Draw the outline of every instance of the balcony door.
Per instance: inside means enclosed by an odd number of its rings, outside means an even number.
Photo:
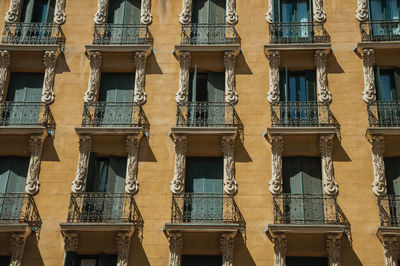
[[[134,95],[135,73],[102,73],[101,75],[100,88],[97,109],[97,116],[98,126],[130,126],[132,122],[133,103]]]
[[[289,195],[285,199],[284,212],[285,221],[289,223],[302,224],[313,223],[324,224],[324,208],[321,169],[321,157],[283,157],[283,192]]]
[[[221,266],[222,264],[222,256],[214,255],[215,256],[199,255],[182,255],[182,266]]]
[[[110,0],[109,3],[107,23],[109,28],[107,33],[107,37],[110,38],[110,43],[131,43],[139,38],[139,27],[134,25],[140,25],[141,7],[141,0]]]
[[[21,17],[21,22],[29,23],[33,22],[46,23],[51,23],[53,22],[55,6],[55,0],[23,0],[23,3]]]
[[[186,161],[186,172],[185,191],[188,199],[191,199],[191,204],[188,204],[186,212],[190,213],[191,222],[220,223],[222,222],[223,214],[223,158],[219,157],[188,157]]]
[[[384,158],[385,167],[385,171],[387,186],[387,191],[389,198],[389,210],[391,219],[391,223],[396,226],[400,226],[400,157],[393,157],[391,158]]]
[[[7,125],[37,125],[39,118],[41,106],[40,105],[42,93],[44,74],[42,73],[17,73],[13,72],[11,76],[6,99],[8,105],[4,111],[4,120]]]
[[[373,23],[371,29],[372,33],[377,40],[384,40],[388,39],[385,36],[389,37],[390,36],[394,37],[397,36],[400,38],[400,25],[399,21],[400,7],[400,0],[370,0],[370,10],[369,14],[372,21],[387,21],[383,23]]]

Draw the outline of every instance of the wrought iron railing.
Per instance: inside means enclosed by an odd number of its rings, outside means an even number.
[[[273,196],[274,214],[274,224],[299,224],[324,225],[329,224],[350,226],[350,225],[337,203],[336,196],[323,195],[319,194],[278,194]]]
[[[62,49],[65,42],[65,37],[60,25],[55,24],[51,23],[35,23],[33,22],[29,23],[17,22],[12,23],[5,23],[5,27],[3,33],[2,44],[27,45],[60,45]]]
[[[374,101],[376,102],[369,103],[367,107],[370,127],[400,127],[400,101]]]
[[[0,126],[7,126],[11,127],[16,126],[36,126],[53,127],[55,124],[54,119],[51,112],[49,107],[46,103],[26,102],[0,102]]]
[[[189,24],[187,25],[182,25],[181,40],[181,45],[240,45],[241,40],[234,26],[235,25],[221,24]]]
[[[93,44],[100,45],[147,45],[152,43],[152,37],[149,30],[147,25],[137,24],[96,24],[94,30],[94,35]]]
[[[137,226],[143,226],[143,219],[132,194],[122,193],[92,192],[85,192],[83,193],[71,193],[71,196],[68,214],[67,223],[132,223]]]
[[[145,114],[142,108],[139,104],[131,102],[92,102],[88,103],[85,103],[82,118],[82,127],[144,127],[146,130],[149,126],[149,123]]]
[[[37,208],[34,200],[32,196],[28,194],[24,193],[0,193],[0,224],[16,224],[27,223],[31,227],[33,231],[37,232],[40,230],[42,222]]]
[[[276,103],[271,103],[271,119],[273,127],[325,127],[332,126],[332,117],[330,112],[329,105],[321,103],[315,102],[278,102]]]
[[[400,227],[400,196],[398,195],[384,195],[377,198],[378,203],[381,226],[394,227]]]
[[[231,196],[220,194],[194,193],[184,193],[180,195],[172,195],[171,219],[171,223],[184,223],[191,224],[189,223],[206,224],[239,224],[239,225],[243,231],[246,227],[246,223],[232,195]]]
[[[300,22],[298,23],[270,23],[269,26],[270,43],[277,44],[303,43],[330,43],[330,37],[324,27],[324,23],[308,22]]]
[[[400,20],[373,20],[371,21],[361,22],[360,25],[361,36],[362,42],[370,42],[393,41],[400,41]]]

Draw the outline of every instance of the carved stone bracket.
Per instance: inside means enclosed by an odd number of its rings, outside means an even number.
[[[18,14],[20,7],[21,0],[10,0],[10,3],[9,8],[6,14],[5,18],[5,22],[10,23],[16,22],[18,18]]]
[[[8,73],[10,62],[10,53],[6,50],[0,50],[0,100],[4,99],[3,98],[4,91],[7,81]]]
[[[175,168],[173,180],[171,181],[171,185],[170,190],[171,188],[172,193],[177,194],[182,193],[184,189],[186,159],[187,145],[187,140],[186,136],[176,136],[175,141]]]
[[[236,11],[236,0],[226,0],[226,22],[229,24],[233,25],[237,24],[238,20],[238,15]]]
[[[234,239],[234,235],[233,235],[229,233],[225,233],[221,235],[221,240],[220,245],[221,243],[222,261],[222,266],[233,266],[233,257]]]
[[[340,243],[341,235],[336,234],[332,235],[334,234],[327,236],[326,245],[328,255],[329,265],[330,266],[339,266],[341,265],[340,252]]]
[[[39,188],[40,184],[38,179],[39,179],[40,168],[41,160],[42,147],[43,141],[43,137],[34,135],[30,137],[29,143],[29,147],[31,154],[29,164],[25,189],[25,192],[31,195],[35,195],[39,192]]]
[[[65,251],[67,251],[76,252],[78,249],[78,233],[74,231],[65,231],[67,232],[63,232],[64,246]]]
[[[327,70],[327,52],[323,50],[317,50],[315,53],[315,60],[317,80],[318,100],[322,103],[328,104],[332,102],[332,97],[328,87]]]
[[[275,266],[286,266],[286,260],[287,242],[286,235],[284,234],[276,234],[273,240],[274,244],[274,254]]]
[[[179,54],[178,59],[180,66],[179,87],[178,91],[176,94],[176,101],[179,103],[186,102],[188,101],[189,83],[189,72],[191,64],[191,56],[190,52],[184,51]]]
[[[135,55],[135,63],[136,69],[135,80],[135,84],[134,101],[139,104],[141,105],[145,103],[146,101],[145,82],[145,74],[146,56],[145,52],[136,52]]]
[[[192,10],[192,0],[183,0],[182,10],[179,17],[179,20],[181,24],[188,24],[191,22]]]
[[[57,0],[56,3],[55,9],[53,22],[60,25],[65,23],[66,19],[65,8],[65,1],[67,0]]]
[[[268,57],[269,61],[270,73],[270,89],[268,93],[267,100],[271,103],[279,102],[280,98],[279,76],[280,56],[280,55],[279,51],[271,51]]]
[[[84,102],[92,102],[96,101],[97,97],[97,92],[100,81],[101,56],[101,52],[93,52],[95,53],[91,53],[89,57],[90,61],[90,71],[88,84],[88,88],[84,96]]]
[[[374,181],[372,184],[372,189],[373,193],[377,196],[381,196],[386,195],[387,191],[385,172],[384,158],[383,155],[385,148],[385,141],[383,136],[372,136],[371,138],[372,152],[373,161],[374,175]]]
[[[357,10],[355,12],[355,17],[361,22],[368,20],[369,16],[368,9],[368,4],[367,0],[358,0]]]
[[[127,136],[126,141],[126,150],[128,154],[127,161],[126,179],[125,188],[125,192],[128,193],[135,194],[138,192],[139,188],[139,184],[137,179],[138,167],[138,152],[140,139],[137,135],[133,135],[131,136]]]
[[[88,166],[89,155],[91,150],[91,138],[90,136],[86,136],[85,135],[79,137],[79,154],[77,172],[76,176],[73,182],[72,183],[71,189],[73,193],[75,193],[84,192],[85,188],[85,178]]]
[[[235,53],[231,51],[226,51],[224,55],[225,73],[225,100],[227,103],[236,104],[238,100],[238,96],[236,91],[235,72]]]
[[[321,162],[324,193],[328,195],[335,195],[335,197],[338,193],[339,189],[337,182],[335,181],[333,164],[332,155],[332,149],[333,135],[328,135],[330,136],[321,136],[320,139]]]
[[[326,21],[326,14],[323,8],[323,0],[313,0],[313,15],[314,21],[321,23],[322,23]]]
[[[384,237],[382,242],[384,250],[385,260],[385,265],[388,266],[397,266],[397,261],[399,257],[399,243],[396,237]]]
[[[106,22],[107,10],[108,0],[98,0],[97,10],[95,15],[94,16],[94,20],[95,24],[102,24]]]
[[[281,136],[272,136],[271,140],[272,158],[272,177],[269,183],[269,189],[272,194],[277,194],[281,193],[283,189],[282,170],[282,163],[283,141],[283,137]]]
[[[266,19],[268,23],[273,23],[274,18],[273,17],[273,0],[268,0],[268,9],[266,15]]]
[[[118,253],[117,266],[128,266],[129,255],[130,243],[130,234],[126,232],[119,232],[116,237],[116,248]]]
[[[44,102],[48,104],[50,104],[54,102],[55,95],[53,90],[54,86],[55,74],[56,60],[57,60],[55,51],[46,51],[44,56],[44,60],[43,63],[45,67],[45,72],[43,85],[42,94],[42,102]]]
[[[229,195],[233,195],[237,193],[238,187],[235,177],[235,159],[234,155],[235,143],[235,138],[232,136],[223,136],[222,138],[221,145],[222,151],[224,155],[224,176],[223,180],[224,188],[224,192]]]
[[[151,24],[152,23],[151,6],[151,0],[142,0],[141,3],[141,18],[140,20],[142,24],[147,25]]]
[[[180,266],[181,264],[181,255],[183,248],[183,241],[182,234],[178,232],[174,232],[170,234],[168,238],[169,242],[170,257],[169,255],[169,266]]]
[[[20,233],[13,233],[11,236],[9,244],[10,249],[11,253],[11,257],[10,266],[21,266],[22,264],[23,255],[24,251],[25,243],[25,239],[24,234]]]
[[[375,59],[374,50],[372,49],[364,49],[362,52],[363,65],[364,79],[364,89],[362,98],[365,102],[369,103],[375,101],[376,99],[375,79],[374,72],[374,68]]]

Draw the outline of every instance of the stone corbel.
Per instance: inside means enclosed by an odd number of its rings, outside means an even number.
[[[56,3],[55,9],[53,22],[56,24],[60,25],[65,23],[66,18],[65,9],[65,1],[67,0],[57,0]]]
[[[220,245],[221,243],[222,261],[222,266],[233,266],[233,259],[234,239],[234,235],[230,233],[223,233],[221,236],[221,240]]]
[[[399,257],[399,243],[396,237],[384,237],[382,241],[382,244],[384,249],[385,261],[385,265],[388,266],[397,266],[397,261]]]
[[[20,7],[21,0],[10,0],[10,3],[9,8],[6,14],[5,18],[5,22],[10,23],[16,22],[18,18],[18,14]]]
[[[318,99],[321,103],[327,104],[331,103],[332,99],[332,97],[328,87],[327,72],[327,52],[323,50],[317,50],[315,53],[315,60],[317,81]]]
[[[225,75],[225,100],[227,103],[236,104],[238,100],[238,96],[236,91],[235,72],[235,56],[236,58],[235,52],[231,51],[226,51],[224,55]]]
[[[268,93],[267,98],[270,103],[275,103],[280,101],[280,95],[279,76],[280,56],[280,55],[279,51],[271,51],[268,56],[270,71],[270,89]]]
[[[284,234],[276,234],[273,239],[274,247],[274,256],[275,266],[286,266],[286,260],[287,242],[286,235]]]
[[[141,18],[140,20],[142,24],[147,25],[151,24],[152,23],[151,6],[151,0],[142,0],[141,3]]]
[[[271,138],[272,160],[272,177],[269,183],[269,189],[272,194],[277,194],[281,193],[283,189],[282,170],[282,163],[283,141],[283,137],[281,136],[272,136]]]
[[[332,149],[333,135],[326,136],[321,136],[320,139],[321,162],[322,170],[322,175],[324,192],[326,195],[330,195],[334,196],[338,195],[339,188],[337,182],[335,181],[333,164],[332,155]]]
[[[186,136],[176,136],[174,141],[175,143],[175,164],[174,177],[172,181],[171,182],[171,186],[170,188],[173,194],[178,194],[182,193],[184,189],[185,173],[186,160],[187,144],[187,140]]]
[[[179,19],[180,23],[184,25],[187,24],[189,24],[191,22],[192,10],[192,0],[183,0],[182,10],[180,14]]]
[[[144,104],[146,101],[145,82],[145,73],[146,57],[146,53],[144,52],[136,52],[135,55],[135,65],[136,67],[135,82],[134,101],[140,105]]]
[[[40,184],[38,178],[39,180],[40,167],[41,161],[41,157],[43,141],[43,137],[41,136],[34,135],[30,137],[29,144],[30,153],[31,153],[29,164],[25,189],[25,192],[31,195],[35,195],[39,192],[39,188]]]
[[[384,158],[383,155],[385,148],[385,141],[383,136],[372,136],[370,142],[371,142],[372,150],[373,163],[374,175],[374,181],[372,184],[372,190],[375,195],[379,197],[380,196],[386,195],[387,191],[385,172]]]
[[[367,0],[358,0],[357,10],[355,12],[355,16],[360,22],[364,22],[364,21],[368,20],[369,16],[368,9],[368,4]]]
[[[326,20],[326,14],[323,8],[323,0],[313,0],[313,17],[314,21],[321,23],[325,22]]]
[[[168,238],[169,242],[169,248],[170,252],[169,259],[169,266],[180,266],[181,264],[181,255],[183,248],[183,241],[182,234],[179,232],[174,232],[170,234]]]
[[[176,94],[176,101],[179,103],[187,102],[188,100],[189,84],[189,72],[191,64],[191,56],[190,52],[186,51],[182,52],[181,51],[179,55],[178,56],[178,60],[180,65],[179,86],[178,92]]]
[[[341,235],[336,234],[332,234],[327,236],[326,245],[328,255],[329,265],[330,266],[339,266],[341,265],[340,252],[340,245]]]
[[[54,86],[55,74],[56,60],[57,62],[56,52],[54,51],[46,51],[44,56],[44,60],[43,63],[45,67],[45,72],[43,86],[42,92],[42,96],[41,100],[45,103],[50,104],[54,102],[55,95],[53,90]]]
[[[376,99],[375,79],[374,70],[375,57],[373,49],[363,49],[362,54],[363,63],[364,81],[364,89],[362,98],[365,102],[370,103],[375,101]]]
[[[96,101],[97,97],[97,93],[100,81],[101,56],[101,52],[94,52],[89,55],[90,63],[90,71],[88,84],[88,88],[84,96],[84,102],[92,102]]]
[[[236,0],[226,0],[226,22],[229,24],[233,25],[237,24],[238,20],[238,15],[236,11]]]
[[[67,232],[62,232],[62,234],[64,242],[64,248],[66,252],[70,251],[71,252],[76,252],[78,249],[78,233],[74,231],[65,231]]]
[[[119,232],[116,237],[116,247],[118,255],[117,262],[117,266],[128,266],[129,255],[130,243],[130,234],[127,232]]]
[[[3,98],[3,96],[7,81],[8,73],[10,62],[10,53],[6,50],[0,50],[0,102]]]
[[[23,255],[24,251],[25,243],[25,237],[23,233],[13,233],[10,239],[9,246],[11,253],[11,258],[10,265],[13,266],[21,266],[22,264]]]
[[[235,143],[235,137],[231,136],[222,136],[221,145],[222,150],[224,157],[223,161],[224,165],[224,179],[223,177],[224,192],[229,195],[233,195],[237,193],[238,187],[237,182],[235,178],[235,159],[234,155]]]
[[[77,172],[76,176],[73,182],[72,183],[71,189],[73,193],[77,193],[84,192],[85,188],[85,178],[88,167],[88,162],[91,149],[91,137],[89,136],[84,135],[79,137],[79,154]]]
[[[273,17],[273,0],[268,0],[268,9],[266,15],[266,19],[268,23],[273,23],[274,18]]]
[[[95,24],[104,24],[106,21],[108,0],[98,0],[97,10],[95,15],[94,16],[94,20]]]
[[[127,161],[126,180],[125,187],[125,191],[126,193],[135,194],[138,192],[139,188],[139,183],[137,179],[138,167],[138,153],[139,147],[140,137],[136,135],[130,135],[132,136],[127,136],[126,141],[126,150],[128,154]]]

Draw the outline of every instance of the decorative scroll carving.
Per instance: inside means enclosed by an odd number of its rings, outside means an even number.
[[[223,136],[222,138],[221,145],[222,151],[224,155],[224,177],[223,181],[224,187],[224,192],[229,195],[232,195],[236,193],[238,189],[238,186],[235,177],[235,161],[234,154],[235,142],[235,138],[232,136]]]
[[[368,20],[369,16],[368,9],[368,5],[367,0],[358,0],[358,4],[357,9],[355,12],[355,17],[361,22]]]
[[[55,9],[53,22],[60,25],[65,23],[66,18],[65,9],[65,0],[57,0],[56,3]]]
[[[53,90],[54,86],[55,75],[56,59],[56,55],[55,51],[46,51],[44,56],[44,60],[43,63],[45,67],[45,72],[43,85],[42,94],[42,102],[49,104],[53,103],[55,95]]]
[[[372,189],[373,193],[377,196],[381,196],[386,195],[387,191],[385,172],[384,158],[383,155],[385,148],[385,144],[384,137],[382,136],[372,136],[371,138],[372,152],[373,161],[374,175],[374,181],[372,184]]]
[[[286,260],[287,242],[286,235],[284,234],[277,234],[274,238],[273,240],[274,244],[274,249],[275,257],[274,255],[275,262],[275,266],[286,266]]]
[[[273,17],[273,0],[268,0],[268,9],[266,15],[266,19],[268,23],[273,23],[274,18]]]
[[[134,101],[139,104],[141,105],[145,103],[146,101],[145,82],[145,74],[146,56],[145,52],[136,52],[135,55],[136,74],[135,75],[135,84]]]
[[[323,0],[313,0],[313,17],[316,22],[322,23],[326,21],[326,14],[323,8]]]
[[[233,266],[233,255],[234,241],[234,237],[233,235],[228,233],[225,233],[221,235],[221,240],[220,245],[221,243],[222,259],[222,266]]]
[[[119,232],[116,237],[116,248],[118,253],[117,266],[128,266],[129,253],[130,245],[130,237],[129,233],[125,232]]]
[[[280,59],[280,55],[279,51],[271,51],[268,56],[270,69],[270,89],[268,93],[267,100],[271,103],[279,102],[280,99],[279,94],[280,96],[279,79],[279,71]]]
[[[182,234],[178,232],[170,233],[170,234],[169,238],[168,236],[170,253],[169,260],[169,266],[180,266],[181,264],[181,255],[183,247],[183,243]]]
[[[79,141],[79,152],[80,152],[78,160],[78,165],[76,177],[72,183],[71,191],[74,193],[84,192],[85,186],[85,178],[88,166],[89,155],[91,150],[91,137],[89,136],[80,136]]]
[[[376,95],[375,82],[374,71],[373,66],[374,68],[375,59],[374,50],[372,49],[364,49],[362,55],[363,63],[364,79],[365,87],[363,93],[362,99],[366,102],[368,103],[372,102],[376,100]]]
[[[339,266],[341,265],[340,258],[340,241],[341,235],[328,235],[327,238],[326,244],[329,262],[329,266]]]
[[[98,0],[97,12],[96,13],[94,16],[94,20],[95,24],[102,24],[106,22],[106,18],[107,14],[106,15],[107,9],[108,0]]]
[[[30,159],[25,189],[25,192],[32,195],[36,195],[39,191],[39,188],[40,184],[38,179],[39,179],[40,168],[41,160],[42,146],[43,140],[42,136],[31,136],[29,142],[29,146],[31,154]]]
[[[15,233],[11,235],[9,246],[10,244],[11,257],[10,266],[21,266],[22,264],[23,254],[24,250],[25,242],[24,234],[20,233]]]
[[[9,66],[10,64],[10,53],[6,50],[0,50],[0,99],[1,101],[3,99],[3,95],[7,80]]]
[[[139,188],[139,184],[137,179],[138,167],[138,151],[140,138],[137,136],[132,136],[134,135],[130,136],[127,136],[126,141],[126,150],[128,154],[127,163],[126,177],[125,190],[126,193],[136,194],[138,192]]]
[[[328,135],[330,136],[321,136],[320,139],[321,162],[322,169],[322,173],[324,192],[328,195],[337,195],[339,190],[337,182],[335,181],[333,165],[332,154],[332,145],[333,135]]]
[[[229,24],[233,25],[237,24],[238,20],[238,15],[236,11],[236,0],[226,0],[226,22]]]
[[[182,193],[184,189],[185,169],[186,162],[187,142],[187,138],[184,136],[176,136],[175,141],[175,166],[174,177],[172,181],[171,182],[171,189],[172,193],[177,194]]]
[[[5,18],[5,22],[10,23],[16,22],[18,18],[18,14],[20,7],[21,0],[10,0],[9,10],[7,12]]]
[[[388,266],[397,266],[397,261],[399,257],[399,245],[398,241],[396,237],[384,237],[383,241],[382,242],[384,250],[385,260],[385,265]]]
[[[76,252],[78,249],[78,233],[74,231],[66,231],[68,232],[63,232],[64,246],[65,251],[69,251]]]
[[[281,193],[283,188],[282,171],[282,163],[283,141],[283,137],[281,136],[272,136],[271,138],[272,160],[272,177],[269,183],[269,189],[272,194],[276,194]]]
[[[97,97],[97,92],[100,80],[101,55],[101,53],[99,52],[93,52],[95,53],[91,53],[89,57],[90,61],[90,72],[89,77],[88,88],[86,92],[85,91],[84,100],[86,102],[92,102],[96,101]]]
[[[148,25],[152,23],[152,16],[150,11],[151,9],[151,0],[142,0],[141,3],[141,18],[140,20],[142,24]]]
[[[190,52],[184,51],[179,54],[178,59],[180,66],[179,87],[179,89],[176,95],[176,101],[179,103],[188,101],[189,81],[189,71],[191,63],[191,56]]]
[[[328,87],[327,72],[327,55],[326,51],[322,50],[317,50],[315,53],[315,58],[316,70],[317,80],[318,98],[320,102],[327,104],[331,102],[332,101],[332,97]]]
[[[192,0],[183,0],[183,4],[181,14],[180,12],[179,20],[181,24],[188,24],[191,22],[192,10]]]
[[[238,96],[236,91],[235,76],[235,53],[231,51],[227,51],[224,56],[225,72],[225,101],[232,104],[236,104],[238,100]]]

